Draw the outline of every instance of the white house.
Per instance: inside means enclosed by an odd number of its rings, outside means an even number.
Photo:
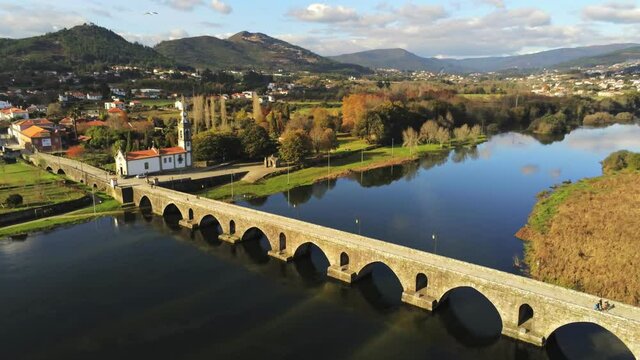
[[[122,110],[125,110],[126,104],[123,102],[119,100],[115,100],[117,101],[109,102],[105,102],[104,104],[105,110],[109,110],[115,108]]]
[[[150,149],[125,153],[119,151],[115,158],[116,162],[116,171],[121,176],[133,176],[141,174],[150,174],[190,167],[192,166],[191,126],[186,113],[186,107],[181,102],[181,120],[178,124],[178,146],[169,148],[158,149],[154,147]]]
[[[23,109],[12,107],[10,108],[4,109],[0,111],[0,120],[10,120],[25,119],[29,119],[29,115],[28,111]]]
[[[13,107],[13,106],[10,102],[6,101],[0,101],[0,109],[5,109]]]
[[[102,95],[98,93],[87,93],[86,95],[86,99],[88,100],[97,101],[102,100]]]

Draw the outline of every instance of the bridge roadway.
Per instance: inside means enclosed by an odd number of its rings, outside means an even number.
[[[92,176],[100,189],[105,189],[122,202],[133,202],[141,208],[150,208],[157,216],[173,212],[182,216],[181,225],[192,229],[219,223],[223,233],[219,239],[233,243],[245,240],[260,232],[265,235],[271,248],[268,255],[284,261],[303,255],[309,242],[320,248],[329,261],[328,276],[349,283],[356,281],[370,272],[372,263],[383,263],[391,269],[403,287],[402,302],[432,311],[453,289],[469,286],[484,295],[494,306],[502,321],[502,334],[520,340],[540,346],[560,327],[575,323],[594,323],[606,329],[619,338],[636,358],[640,360],[640,308],[616,302],[614,309],[604,312],[595,311],[593,307],[599,297],[488,268],[378,240],[305,222],[167,189],[139,183],[132,186],[111,188],[106,182],[106,173]],[[54,172],[61,169],[70,177],[80,179],[83,175],[76,172],[77,164],[57,163],[48,157],[41,157]]]

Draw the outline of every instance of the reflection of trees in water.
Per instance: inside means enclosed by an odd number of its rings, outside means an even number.
[[[283,192],[283,194],[288,200],[291,205],[300,205],[305,203],[309,201],[313,195],[317,199],[321,199],[326,194],[328,190],[333,189],[336,185],[338,179],[331,179],[317,182],[311,185],[307,185],[293,188],[288,191]]]
[[[265,204],[268,199],[268,196],[262,196],[264,197],[259,197],[251,198],[247,199],[247,203],[248,203],[253,206],[259,207]]]
[[[459,147],[454,149],[452,159],[453,163],[461,163],[469,159],[473,160],[477,160],[479,157],[478,149],[474,146],[475,147]]]
[[[434,167],[439,166],[445,164],[448,160],[449,155],[450,151],[446,150],[448,151],[443,151],[435,153],[430,153],[428,154],[420,160],[420,167],[424,170],[428,170]]]
[[[548,145],[557,142],[562,142],[565,138],[566,134],[565,133],[557,134],[540,134],[532,133],[531,136],[539,142],[544,145]]]

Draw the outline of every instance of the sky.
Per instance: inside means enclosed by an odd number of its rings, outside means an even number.
[[[89,22],[108,28],[129,40],[152,46],[163,40],[202,35],[208,35],[225,38],[240,31],[261,32],[306,48],[325,56],[373,49],[402,48],[426,57],[470,57],[524,54],[548,49],[625,42],[640,42],[640,1],[624,0],[397,0],[328,0],[322,1],[276,0],[59,0],[0,0],[0,37],[20,38],[38,35]]]

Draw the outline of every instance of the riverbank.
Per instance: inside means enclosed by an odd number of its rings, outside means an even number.
[[[76,224],[88,221],[95,218],[103,216],[119,214],[123,212],[121,205],[117,200],[102,194],[95,195],[101,202],[96,204],[95,209],[93,205],[71,212],[61,215],[44,218],[14,225],[3,227],[0,231],[0,238],[26,234],[53,229],[59,226]]]
[[[256,183],[250,183],[241,181],[204,191],[197,195],[218,200],[230,200],[233,194],[234,198],[240,196],[247,198],[261,197],[285,191],[299,186],[310,185],[319,181],[341,177],[353,172],[358,172],[415,161],[426,154],[448,151],[452,148],[444,148],[436,144],[423,144],[410,149],[406,147],[381,147],[366,151],[354,153],[348,156],[330,162],[330,166],[315,166],[301,169],[288,174],[284,174],[265,179]],[[487,140],[483,137],[473,145]]]
[[[526,241],[525,250],[525,259],[533,278],[590,293],[605,298],[612,299],[634,305],[640,305],[640,278],[636,276],[638,272],[640,248],[640,171],[624,171],[560,186],[550,193],[542,193],[529,218],[527,225],[518,231],[517,237]]]

